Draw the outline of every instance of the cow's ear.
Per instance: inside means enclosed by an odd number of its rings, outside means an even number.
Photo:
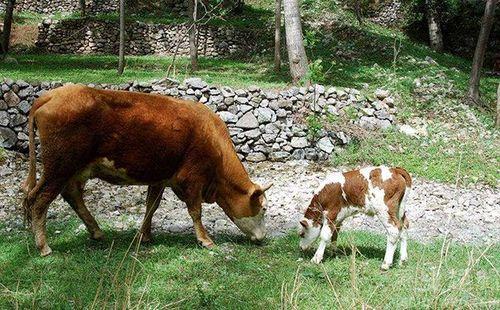
[[[308,224],[307,220],[304,219],[300,221],[300,225],[305,228],[308,228]]]
[[[256,185],[256,187],[254,191],[251,196],[252,196],[252,199],[257,199],[265,193],[273,184],[272,183],[264,186],[262,186]]]
[[[270,183],[268,184],[267,184],[263,186],[262,187],[262,191],[265,192],[274,185],[272,184],[274,183]]]

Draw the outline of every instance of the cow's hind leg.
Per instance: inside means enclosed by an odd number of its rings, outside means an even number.
[[[104,235],[102,231],[99,227],[95,219],[86,207],[83,199],[83,195],[84,181],[77,178],[72,178],[66,185],[64,189],[61,194],[65,200],[77,214],[84,223],[88,230],[90,234],[91,239],[98,240],[104,239]]]
[[[64,186],[64,182],[55,180],[48,181],[43,175],[35,187],[30,193],[29,201],[28,203],[31,209],[32,229],[35,236],[36,244],[42,257],[51,254],[52,250],[47,244],[46,229],[46,223],[48,207],[61,191],[62,187]]]
[[[407,230],[409,226],[409,222],[405,213],[402,220],[403,223],[400,234],[401,235],[400,252],[400,256],[399,265],[401,265],[405,263],[408,259],[407,246],[407,242],[408,234]]]
[[[148,188],[146,206],[146,212],[141,229],[141,235],[142,233],[141,242],[150,242],[152,237],[151,232],[151,226],[152,218],[160,203],[165,187],[163,184],[159,184],[157,185],[150,185]]]

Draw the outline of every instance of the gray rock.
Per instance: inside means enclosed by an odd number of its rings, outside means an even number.
[[[13,148],[16,144],[17,140],[17,136],[15,132],[12,130],[8,128],[2,127],[0,127],[0,145],[5,148],[9,149]]]
[[[184,83],[190,87],[196,89],[202,89],[208,86],[206,82],[202,81],[202,79],[200,78],[189,78],[185,80]]]
[[[268,123],[276,120],[276,114],[272,109],[268,108],[257,108],[255,111],[255,116],[256,114],[259,123]]]
[[[15,92],[11,90],[4,94],[4,99],[8,106],[9,107],[15,107],[19,104],[21,100],[20,99],[16,93],[13,93]]]
[[[0,126],[8,126],[8,125],[10,121],[9,114],[5,111],[0,111]]]
[[[246,156],[246,160],[250,162],[258,162],[265,161],[266,159],[266,155],[260,152],[255,152],[251,153]]]
[[[323,137],[317,142],[317,146],[323,151],[328,154],[331,154],[334,148],[334,146],[330,140],[330,138],[328,137]]]
[[[259,125],[257,118],[255,117],[251,111],[249,111],[240,118],[236,124],[236,127],[243,128],[257,128]]]
[[[290,144],[294,148],[304,148],[308,146],[309,144],[306,137],[293,137]]]
[[[248,98],[244,97],[237,96],[236,98],[235,96],[235,101],[240,104],[245,104],[249,102]]]
[[[222,112],[217,112],[217,113],[225,123],[236,123],[238,120],[238,116],[230,112],[226,111],[220,111]]]
[[[24,114],[28,114],[31,108],[31,104],[28,101],[24,100],[22,101],[21,101],[18,107],[18,109],[22,111]]]
[[[384,120],[378,119],[375,117],[371,117],[363,116],[359,121],[360,126],[368,130],[385,129],[390,127],[392,123],[388,120]]]
[[[273,152],[269,154],[269,160],[272,161],[285,161],[290,157],[290,153],[281,151],[277,151],[279,152]]]
[[[25,123],[28,119],[26,116],[20,114],[16,114],[12,116],[11,116],[9,125],[12,127],[14,127]]]
[[[0,99],[0,110],[4,110],[8,109],[8,105],[7,104],[4,100]],[[1,93],[0,96],[1,98]]]
[[[261,136],[261,133],[259,129],[254,129],[244,132],[244,134],[247,138],[254,139],[255,139]]]
[[[377,89],[375,92],[375,95],[379,100],[383,100],[389,96],[389,91],[381,89]]]

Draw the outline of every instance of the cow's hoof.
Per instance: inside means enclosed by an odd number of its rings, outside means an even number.
[[[90,238],[97,241],[101,241],[105,239],[105,237],[104,233],[100,230],[98,230],[91,234]]]
[[[200,245],[205,248],[210,249],[212,249],[215,245],[213,241],[200,241]]]
[[[390,266],[389,264],[383,263],[380,268],[381,271],[385,271],[384,272],[389,270]]]
[[[43,257],[45,257],[51,254],[52,252],[51,248],[50,247],[46,245],[47,246],[42,247],[40,250],[40,255]]]
[[[398,265],[401,266],[405,265],[407,263],[407,259],[403,260],[399,260]]]
[[[319,256],[317,256],[315,255],[311,260],[312,263],[316,264],[320,264],[323,258]]]

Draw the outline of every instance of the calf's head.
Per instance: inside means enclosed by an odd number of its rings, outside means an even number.
[[[300,240],[299,245],[302,250],[307,250],[314,242],[320,235],[321,230],[322,226],[322,220],[323,216],[322,209],[321,205],[313,199],[313,200],[307,209],[305,213],[304,217],[300,222],[299,234]]]
[[[255,184],[253,188],[249,191],[232,197],[229,201],[225,200],[222,204],[225,212],[242,232],[248,236],[253,241],[261,241],[266,237],[265,219],[265,215],[267,207],[267,201],[265,193],[272,185],[262,186]]]

